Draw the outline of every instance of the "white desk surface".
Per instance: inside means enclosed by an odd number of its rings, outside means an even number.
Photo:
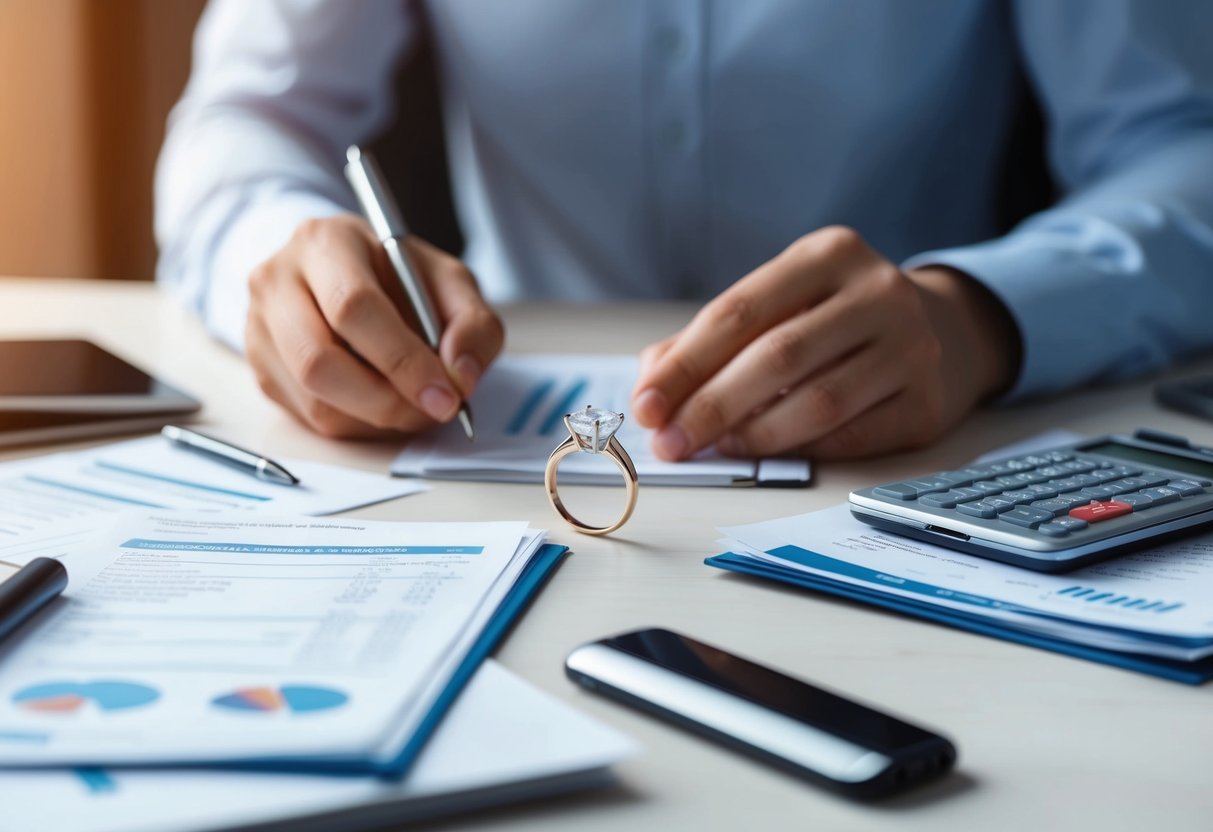
[[[1213,829],[1213,687],[1186,686],[950,629],[836,599],[733,576],[702,565],[703,558],[717,552],[715,525],[739,524],[838,504],[853,487],[961,465],[983,452],[1058,426],[1085,433],[1125,432],[1146,424],[1213,445],[1213,425],[1162,410],[1150,400],[1151,381],[1080,393],[1042,404],[981,412],[932,449],[881,460],[818,466],[814,486],[806,490],[642,488],[636,515],[620,534],[604,540],[579,536],[561,526],[540,486],[436,483],[432,491],[357,512],[362,517],[399,520],[526,519],[574,550],[498,652],[502,663],[532,682],[636,737],[645,753],[619,769],[622,788],[443,821],[433,829],[535,830],[804,829],[808,830]],[[652,624],[677,629],[936,728],[953,738],[961,751],[958,772],[947,780],[904,797],[874,805],[853,804],[574,687],[562,674],[562,659],[572,647],[610,633]],[[303,456],[386,472],[397,446],[330,442],[310,434],[260,394],[243,360],[210,340],[196,321],[148,284],[0,278],[0,338],[85,336],[191,392],[207,403],[199,423],[266,453]],[[602,337],[578,340],[577,351],[634,351],[685,322],[690,306],[645,304],[622,307],[522,306],[505,310],[510,351],[558,350],[568,336],[590,332]],[[608,489],[578,489],[572,499],[620,499]],[[1213,369],[1206,361],[1179,369],[1177,375]],[[46,447],[5,452],[6,459],[46,451]]]

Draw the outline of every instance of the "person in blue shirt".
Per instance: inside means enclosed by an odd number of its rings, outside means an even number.
[[[265,392],[315,429],[332,437],[415,431],[450,419],[501,349],[504,333],[491,304],[515,299],[695,298],[705,303],[690,324],[646,350],[630,407],[662,458],[681,459],[711,445],[731,455],[869,456],[931,442],[983,401],[1007,401],[1150,372],[1213,342],[1213,3],[1140,0],[850,0],[846,2],[675,0],[645,2],[443,0],[424,5],[438,58],[457,210],[468,246],[459,260],[417,239],[410,247],[447,327],[437,357],[405,323],[385,288],[393,279],[340,174],[344,148],[372,137],[391,116],[393,67],[417,40],[419,7],[395,1],[215,0],[199,25],[192,78],[172,117],[157,176],[158,277],[194,306],[219,337],[244,351]],[[999,218],[1010,140],[1025,91],[1044,113],[1047,164],[1061,192],[1055,204],[1006,229]]]

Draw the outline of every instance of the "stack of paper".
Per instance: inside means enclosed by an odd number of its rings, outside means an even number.
[[[544,534],[520,522],[433,524],[185,512],[156,512],[121,519],[116,526],[67,556],[70,582],[63,601],[0,653],[0,766],[233,765],[331,772],[401,773],[410,765],[450,704],[500,634],[562,556],[563,547],[542,546]]]
[[[459,426],[452,424],[411,442],[394,463],[391,471],[398,476],[504,482],[543,482],[547,456],[569,435],[562,421],[565,414],[588,405],[624,413],[638,373],[638,360],[628,356],[558,355],[533,355],[504,357],[488,373],[470,402],[476,419],[477,440],[471,446]],[[811,480],[810,464],[805,460],[740,460],[723,457],[708,449],[689,461],[674,463],[660,460],[650,452],[651,433],[627,418],[616,436],[632,458],[641,482],[647,485],[727,486],[736,485],[804,486]],[[610,460],[600,455],[575,454],[560,464],[561,484],[619,484],[621,475]]]
[[[634,744],[619,733],[586,717],[522,681],[490,660],[480,669],[431,740],[407,779],[400,781],[342,776],[176,770],[110,772],[101,770],[5,772],[0,779],[0,802],[4,807],[3,828],[9,832],[41,832],[70,829],[79,832],[175,832],[223,829],[291,830],[377,829],[436,816],[575,790],[610,785],[613,781],[608,767],[636,753]]]
[[[711,566],[768,578],[871,603],[982,633],[1194,684],[1213,678],[1213,533],[1192,537],[1062,575],[1031,572],[879,531],[855,520],[845,505],[822,511],[755,524],[721,529],[728,552],[705,561]]]

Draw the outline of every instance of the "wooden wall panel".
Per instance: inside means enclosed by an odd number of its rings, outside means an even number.
[[[0,0],[0,274],[43,275],[151,279],[156,259],[151,227],[151,180],[167,114],[188,77],[190,37],[204,0]]]

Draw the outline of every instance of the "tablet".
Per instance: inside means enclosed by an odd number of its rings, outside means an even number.
[[[90,342],[82,340],[0,340],[0,445],[43,441],[49,439],[127,431],[156,427],[169,419],[193,413],[201,407],[198,401]]]

